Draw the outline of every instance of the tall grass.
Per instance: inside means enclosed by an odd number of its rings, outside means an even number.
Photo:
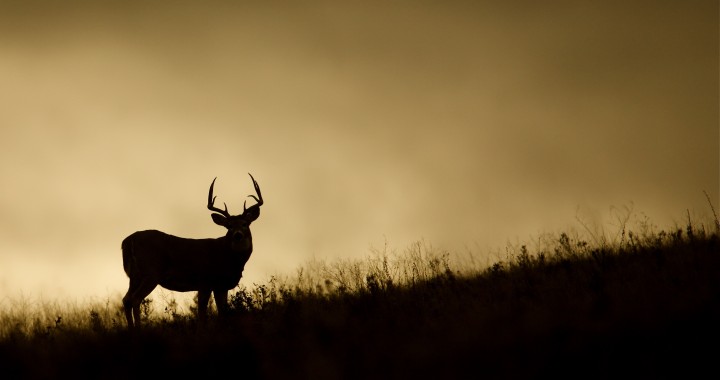
[[[192,317],[193,307],[184,313],[172,296],[143,303],[144,329],[133,333],[126,330],[118,298],[83,306],[4,300],[0,314],[0,376],[11,378],[51,378],[59,375],[101,378],[127,378],[139,373],[147,376],[210,375],[230,372],[246,378],[319,378],[474,377],[494,378],[569,375],[604,378],[622,374],[648,377],[699,374],[718,352],[712,345],[720,337],[715,326],[720,316],[720,223],[687,221],[686,225],[660,229],[642,217],[632,229],[623,214],[611,232],[594,230],[584,225],[585,234],[575,231],[543,235],[527,243],[506,246],[487,266],[419,240],[400,251],[386,245],[372,250],[364,259],[308,262],[292,274],[271,276],[266,282],[236,288],[229,297],[233,315],[222,320],[216,316],[202,326]]]

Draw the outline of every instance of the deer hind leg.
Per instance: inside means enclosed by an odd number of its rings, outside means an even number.
[[[211,291],[201,290],[203,291],[198,291],[197,295],[198,311],[198,320],[203,323],[207,317],[207,312],[208,304],[210,297]]]
[[[123,299],[123,303],[125,311],[125,314],[129,327],[139,327],[141,319],[140,314],[140,306],[143,300],[156,288],[157,284],[156,282],[146,279],[131,279],[129,289]]]
[[[123,305],[126,319],[129,328],[134,326],[132,313],[133,305],[132,295],[135,291],[138,286],[138,279],[130,278],[129,288],[122,300]]]

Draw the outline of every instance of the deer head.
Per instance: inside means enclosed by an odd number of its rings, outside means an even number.
[[[242,213],[234,216],[229,213],[226,204],[224,203],[224,210],[213,206],[216,198],[213,194],[214,185],[216,178],[211,183],[208,196],[208,209],[215,212],[210,216],[215,223],[228,229],[226,236],[229,240],[234,251],[244,251],[252,248],[252,238],[250,230],[250,224],[258,218],[260,214],[260,207],[263,203],[261,192],[258,184],[249,172],[257,195],[247,195],[256,201],[256,204],[247,209],[245,201]]]

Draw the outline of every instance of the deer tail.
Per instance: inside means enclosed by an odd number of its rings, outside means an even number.
[[[134,246],[132,236],[129,236],[123,240],[121,245],[123,262],[123,267],[125,272],[129,277],[134,268]]]

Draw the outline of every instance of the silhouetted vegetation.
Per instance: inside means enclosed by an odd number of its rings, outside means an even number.
[[[233,313],[223,318],[216,316],[201,326],[173,300],[146,300],[142,306],[143,328],[139,331],[127,331],[119,300],[88,306],[5,304],[0,319],[0,378],[120,378],[160,376],[210,376],[225,373],[241,378],[283,378],[334,379],[361,378],[522,378],[553,377],[607,378],[637,376],[644,378],[698,376],[705,371],[716,372],[718,332],[716,326],[720,317],[720,228],[716,216],[712,227],[687,221],[686,226],[659,231],[649,223],[641,223],[637,231],[626,229],[626,218],[612,238],[590,232],[590,242],[573,233],[543,236],[533,245],[508,246],[503,256],[488,265],[473,263],[419,241],[401,253],[377,248],[366,260],[312,261],[288,277],[275,276],[263,284],[237,288],[229,298]]]

